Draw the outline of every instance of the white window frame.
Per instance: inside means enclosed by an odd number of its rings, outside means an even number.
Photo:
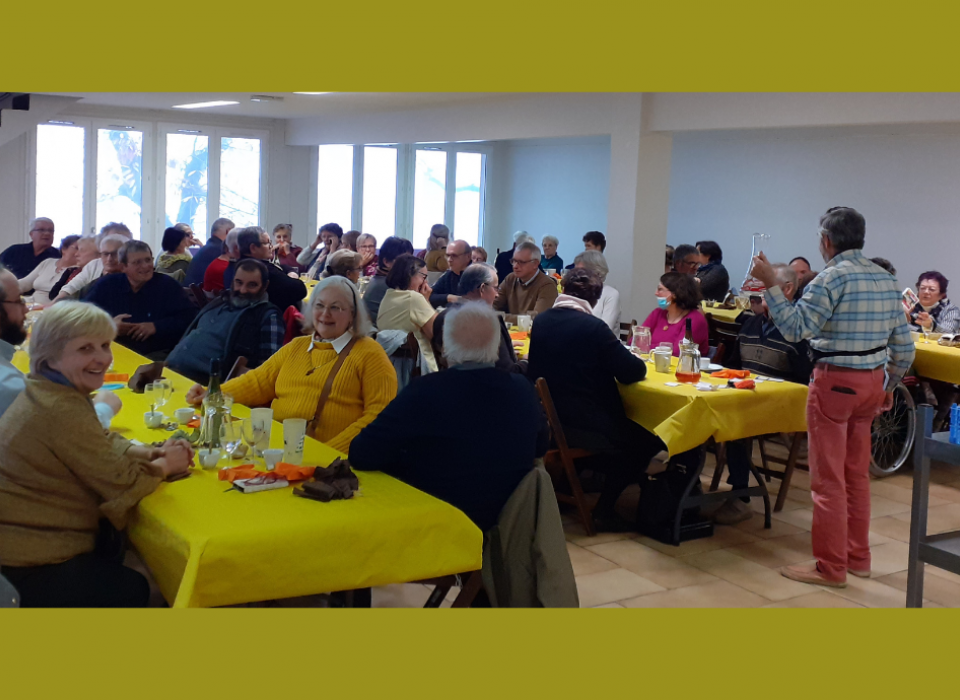
[[[94,118],[90,120],[88,135],[90,148],[88,153],[85,188],[85,220],[90,233],[97,233],[96,218],[96,209],[99,129],[114,129],[119,126],[130,127],[129,131],[140,131],[143,135],[141,177],[141,230],[140,239],[148,243],[153,250],[158,248],[162,231],[156,232],[148,223],[154,215],[156,200],[155,177],[155,154],[154,123],[134,120]]]

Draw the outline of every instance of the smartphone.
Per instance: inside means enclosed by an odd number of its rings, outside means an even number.
[[[902,295],[904,307],[909,311],[913,309],[915,305],[919,303],[919,298],[909,287],[904,289]]]

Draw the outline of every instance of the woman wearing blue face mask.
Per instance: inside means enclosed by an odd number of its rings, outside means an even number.
[[[702,298],[699,286],[692,276],[674,272],[668,272],[662,276],[656,292],[657,308],[652,311],[642,325],[651,329],[652,346],[656,347],[661,343],[668,342],[673,345],[673,355],[679,355],[679,346],[684,337],[687,317],[691,319],[693,339],[698,345],[702,356],[706,357],[709,349],[709,334],[707,320],[699,309]]]

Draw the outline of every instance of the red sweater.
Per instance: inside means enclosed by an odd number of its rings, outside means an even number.
[[[202,286],[205,292],[218,292],[224,289],[224,274],[229,264],[229,262],[218,257],[210,263],[205,272]]]
[[[656,348],[660,343],[669,342],[673,344],[673,356],[679,356],[679,344],[684,339],[686,318],[690,318],[692,322],[693,341],[698,344],[701,356],[706,357],[709,350],[709,334],[708,323],[700,310],[694,310],[675,324],[668,324],[667,319],[667,312],[657,307],[642,324],[651,329],[652,348]]]

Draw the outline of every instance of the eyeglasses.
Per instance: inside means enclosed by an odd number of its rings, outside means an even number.
[[[324,311],[328,311],[334,315],[338,315],[343,313],[347,311],[344,307],[334,304],[328,307],[320,303],[314,305],[314,310],[322,314]]]
[[[428,274],[423,272],[417,272],[416,275],[421,277],[424,279],[428,279]]]
[[[939,293],[939,286],[919,286],[919,291],[922,292]]]
[[[101,251],[100,256],[106,258],[118,258],[118,252],[120,251],[114,251],[112,252],[102,252]]]
[[[26,309],[27,305],[25,298],[21,297],[17,300],[6,300],[2,301],[3,304],[7,304],[20,306]]]
[[[511,266],[512,265],[521,265],[526,264],[531,262],[535,262],[536,261],[532,259],[528,260],[521,260],[514,258],[513,257],[510,261]]]

